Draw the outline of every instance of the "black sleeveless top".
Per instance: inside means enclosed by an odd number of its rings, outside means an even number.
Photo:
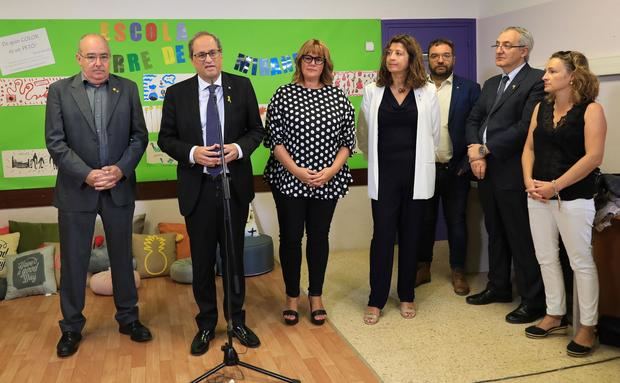
[[[537,117],[537,126],[533,133],[535,161],[533,167],[533,178],[544,181],[550,181],[558,178],[577,162],[581,158],[585,155],[584,123],[584,115],[589,102],[575,105],[560,120],[555,128],[553,123],[554,102],[541,101]],[[592,198],[596,191],[595,186],[595,176],[593,171],[583,179],[559,192],[561,200],[588,199]]]

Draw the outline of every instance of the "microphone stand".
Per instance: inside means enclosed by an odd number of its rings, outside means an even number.
[[[220,147],[219,155],[222,166],[221,181],[221,193],[223,200],[224,228],[225,240],[224,246],[220,248],[222,261],[226,260],[225,264],[226,270],[224,274],[225,291],[226,295],[231,293],[231,277],[234,281],[234,288],[235,293],[240,294],[240,289],[239,280],[240,276],[236,274],[236,260],[232,234],[233,234],[230,204],[230,200],[231,196],[230,191],[229,178],[227,172],[228,168],[225,162],[224,147],[224,143],[219,115],[216,91],[212,96],[214,100],[218,126],[218,138],[221,146]],[[227,341],[221,348],[224,354],[222,363],[207,371],[202,375],[192,381],[192,383],[197,383],[212,375],[227,366],[240,366],[288,383],[301,383],[300,380],[289,378],[271,371],[240,361],[237,353],[233,345],[232,301],[231,297],[228,297],[226,306],[227,316]]]

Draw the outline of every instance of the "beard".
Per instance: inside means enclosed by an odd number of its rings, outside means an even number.
[[[446,79],[451,75],[453,71],[453,67],[451,66],[444,65],[442,66],[437,66],[433,68],[433,67],[430,68],[431,76],[434,79],[440,80],[442,81]],[[438,72],[437,69],[445,69],[445,71]]]

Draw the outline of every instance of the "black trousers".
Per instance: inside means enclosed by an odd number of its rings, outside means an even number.
[[[435,194],[428,202],[423,227],[423,233],[420,239],[420,251],[418,262],[432,262],[433,250],[439,203],[441,201],[448,234],[450,265],[452,269],[464,269],[467,251],[467,237],[466,214],[467,202],[470,186],[468,174],[459,176],[445,164],[436,163]]]
[[[511,275],[511,260],[514,265],[517,288],[519,294],[522,298],[522,302],[527,304],[534,308],[545,308],[544,287],[531,236],[527,207],[526,192],[516,190],[497,190],[489,178],[479,182],[479,193],[485,219],[485,224],[489,237],[489,243],[488,247],[489,259],[488,288],[495,290],[503,294],[511,294],[512,290]]]
[[[301,244],[305,228],[307,234],[306,251],[306,256],[309,278],[309,295],[316,296],[322,295],[322,291],[329,252],[329,232],[334,212],[337,204],[337,200],[322,200],[311,198],[298,198],[286,196],[272,186],[272,192],[276,206],[280,232],[280,246],[279,253],[286,293],[289,297],[298,297],[300,293],[300,274],[302,258]]]
[[[401,302],[413,302],[415,298],[414,292],[419,244],[427,200],[413,200],[413,172],[411,167],[394,164],[394,166],[385,166],[380,170],[379,189],[378,199],[371,202],[373,221],[373,235],[370,252],[370,293],[368,306],[383,308],[387,302],[391,282],[396,235],[398,232],[398,275],[397,288],[398,296]]]
[[[85,212],[75,212],[63,210],[58,211],[60,242],[62,253],[60,291],[60,302],[63,319],[58,322],[62,331],[81,332],[85,324],[86,320],[82,313],[85,303],[86,279],[91,251],[95,220],[98,213],[101,217],[104,227],[111,270],[113,276],[112,281],[116,311],[115,318],[120,325],[128,324],[138,319],[138,297],[134,279],[132,259],[132,224],[135,205],[116,206],[108,190],[99,193],[99,200],[96,210]]]
[[[244,230],[248,212],[248,204],[241,203],[233,191],[230,200],[232,232],[232,243],[229,252],[225,251],[226,247],[224,212],[221,179],[214,179],[208,175],[203,175],[199,200],[193,211],[185,219],[189,237],[192,262],[193,281],[192,286],[195,300],[199,308],[199,312],[195,319],[199,329],[215,329],[218,318],[215,277],[216,249],[219,243],[224,275],[226,279],[228,256],[233,251],[236,262],[236,274],[240,291],[236,293],[232,284],[233,291],[227,291],[224,278],[224,312],[226,319],[230,319],[226,310],[228,299],[231,299],[232,311],[232,323],[242,325],[245,321],[245,313],[243,309],[245,289],[243,258],[244,240]]]

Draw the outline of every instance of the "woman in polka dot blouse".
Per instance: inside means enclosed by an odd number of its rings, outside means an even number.
[[[301,244],[305,226],[307,236],[306,255],[309,274],[309,286],[308,291],[311,323],[321,325],[325,322],[326,314],[321,297],[329,250],[329,229],[338,199],[346,195],[352,178],[346,162],[355,147],[354,120],[354,108],[342,90],[332,86],[333,66],[327,46],[319,40],[311,39],[302,45],[295,60],[296,67],[292,83],[279,87],[269,103],[267,114],[265,145],[272,151],[264,173],[265,180],[270,184],[277,209],[280,233],[280,259],[287,296],[283,318],[286,324],[293,325],[298,322],[298,307],[300,291],[300,272],[302,260]]]

